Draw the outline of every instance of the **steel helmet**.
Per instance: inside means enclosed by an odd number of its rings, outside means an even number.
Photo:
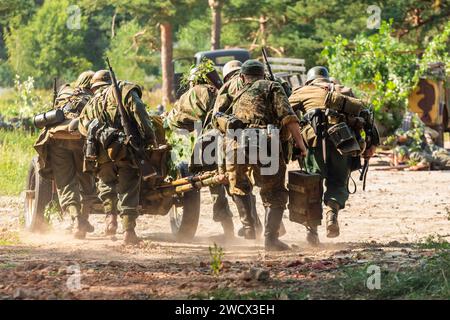
[[[223,78],[225,83],[231,75],[236,71],[241,69],[242,65],[242,64],[240,61],[236,60],[231,60],[224,65],[223,70]]]
[[[322,66],[316,66],[312,68],[307,72],[307,78],[305,84],[307,84],[314,80],[319,78],[323,78],[329,80],[329,74],[328,69]]]
[[[113,83],[112,82],[109,71],[107,70],[99,70],[101,71],[97,71],[93,76],[91,80],[91,89],[93,89],[97,88],[101,86],[107,85],[111,85]]]

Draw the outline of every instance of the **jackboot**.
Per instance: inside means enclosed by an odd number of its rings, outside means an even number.
[[[227,217],[220,221],[220,222],[224,231],[224,235],[226,239],[229,239],[234,238],[234,224],[231,216],[225,216]]]
[[[83,222],[84,226],[85,229],[87,233],[93,233],[95,230],[94,226],[89,222],[89,217],[90,207],[86,205],[82,204],[81,209],[81,218]]]
[[[255,221],[252,215],[252,210],[251,195],[233,195],[233,199],[237,207],[239,213],[240,219],[243,225],[243,235],[245,239],[251,240],[256,239],[255,225]]]
[[[105,221],[106,225],[105,234],[108,236],[112,236],[116,234],[118,228],[117,213],[108,213],[106,216]]]
[[[318,227],[316,226],[308,226],[307,229],[307,234],[306,239],[308,243],[312,246],[318,246],[320,243],[318,233]]]
[[[251,214],[253,218],[254,222],[256,238],[259,239],[261,236],[263,232],[263,226],[259,217],[256,206],[256,197],[252,194],[250,195],[251,199],[252,207]],[[245,228],[241,227],[238,231],[238,236],[240,237],[244,237]]]
[[[279,235],[280,224],[282,220],[284,209],[282,208],[273,208],[267,207],[265,213],[265,250],[270,251],[285,251],[291,249],[288,245],[278,239]]]
[[[339,236],[340,232],[338,220],[338,213],[340,208],[339,204],[336,203],[332,201],[327,202],[326,211],[326,219],[327,237],[330,238],[334,238]]]
[[[138,243],[142,241],[136,234],[135,229],[137,216],[135,215],[123,215],[122,218],[123,229],[125,230],[124,239],[124,244],[127,245],[135,245],[140,244]]]

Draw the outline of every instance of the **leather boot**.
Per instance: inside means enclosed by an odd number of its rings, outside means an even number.
[[[330,238],[334,238],[339,236],[340,232],[338,221],[338,214],[340,207],[337,203],[330,201],[331,202],[327,203],[326,210],[326,219],[327,237]]]
[[[108,236],[112,236],[116,234],[118,228],[117,213],[110,213],[106,215],[106,217],[105,221],[106,225],[105,234]]]
[[[263,232],[263,226],[259,217],[256,206],[256,197],[252,194],[250,195],[251,199],[252,207],[251,214],[253,218],[255,227],[256,238],[259,239],[261,236]],[[244,227],[241,227],[238,232],[238,236],[240,237],[244,237],[245,229]]]
[[[123,229],[125,230],[124,239],[124,244],[127,245],[136,245],[140,243],[141,241],[136,234],[135,229],[137,216],[135,215],[123,215],[122,218]]]
[[[265,250],[270,251],[283,251],[291,249],[288,245],[278,239],[279,237],[279,232],[280,224],[282,220],[284,209],[282,208],[271,208],[267,207],[265,214]]]
[[[220,220],[223,229],[225,238],[228,239],[234,238],[234,224],[232,218],[233,217],[227,216],[221,222]]]
[[[89,220],[90,208],[92,207],[86,204],[82,204],[81,209],[81,216],[84,223],[84,226],[87,233],[93,233],[95,230],[94,226],[91,224],[90,224]]]
[[[251,196],[249,195],[233,195],[233,199],[237,207],[241,221],[243,225],[244,230],[243,231],[243,235],[245,239],[249,239],[251,240],[256,239],[256,236],[254,223],[254,219],[252,215],[252,211]]]
[[[84,217],[80,216],[77,218],[76,229],[74,235],[75,238],[78,239],[85,239],[87,231],[88,233],[89,231],[87,230],[92,230],[93,227]]]
[[[308,243],[312,246],[318,246],[320,243],[318,233],[317,226],[308,226],[307,229],[307,235],[306,239]]]

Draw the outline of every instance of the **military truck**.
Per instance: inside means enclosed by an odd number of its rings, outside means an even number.
[[[224,65],[231,60],[237,60],[243,63],[251,58],[250,51],[243,49],[237,48],[235,49],[222,49],[218,50],[197,52],[194,57],[185,58],[181,58],[173,60],[174,76],[174,86],[176,98],[179,99],[184,92],[188,89],[182,87],[181,82],[184,73],[188,71],[189,67],[193,65],[199,65],[204,58],[212,60],[219,71],[221,71]],[[270,63],[275,76],[284,80],[290,84],[292,88],[293,88],[303,85],[306,79],[305,59],[302,59],[269,57],[269,63]]]
[[[409,96],[408,103],[409,110],[418,114],[421,120],[429,127],[435,130],[439,133],[436,143],[442,147],[444,143],[444,132],[450,132],[450,121],[449,117],[450,113],[450,77],[446,75],[445,65],[440,62],[430,64],[426,74],[420,78],[419,83]]]

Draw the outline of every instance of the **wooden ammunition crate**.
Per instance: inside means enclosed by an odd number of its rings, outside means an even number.
[[[322,220],[322,180],[319,174],[310,174],[304,171],[298,170],[297,171],[288,171],[288,179],[289,201],[288,207],[289,211],[289,219],[294,222],[307,225],[306,224],[310,221]]]

